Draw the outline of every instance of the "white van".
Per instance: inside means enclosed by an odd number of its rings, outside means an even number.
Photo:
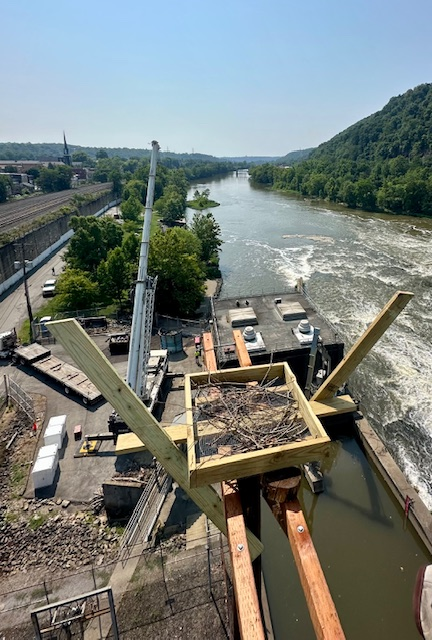
[[[42,288],[42,296],[45,297],[51,297],[55,295],[56,291],[56,280],[58,280],[54,278],[52,279],[48,279],[44,284]]]

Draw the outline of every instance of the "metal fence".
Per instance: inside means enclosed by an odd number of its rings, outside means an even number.
[[[123,564],[128,560],[134,547],[149,540],[153,528],[158,517],[165,498],[171,487],[171,479],[160,464],[156,463],[154,473],[148,481],[122,535],[120,542],[119,559]]]
[[[23,411],[33,423],[35,419],[34,403],[33,398],[26,393],[20,386],[7,375],[5,375],[3,385],[0,391],[0,398],[1,408],[7,402],[11,401]]]

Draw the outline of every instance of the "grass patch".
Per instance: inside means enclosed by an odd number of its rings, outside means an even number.
[[[25,481],[27,477],[27,471],[30,464],[25,464],[13,463],[10,478],[11,485],[14,490],[17,491],[19,486],[23,485],[23,481]]]
[[[28,524],[29,528],[34,531],[36,530],[44,524],[48,519],[48,515],[38,514],[34,514],[30,520]]]

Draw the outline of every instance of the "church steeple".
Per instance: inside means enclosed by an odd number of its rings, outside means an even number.
[[[71,166],[72,164],[71,155],[70,155],[68,146],[66,140],[65,132],[63,132],[64,141],[63,156],[61,159],[64,163],[65,164]]]

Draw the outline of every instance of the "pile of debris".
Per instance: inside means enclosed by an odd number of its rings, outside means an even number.
[[[94,517],[91,512],[83,511],[71,514],[66,511],[69,501],[56,500],[58,501],[33,499],[24,502],[21,513],[12,512],[3,506],[0,509],[0,574],[13,574],[19,571],[26,571],[40,567],[53,569],[58,568],[73,569],[92,564],[101,565],[114,559],[118,551],[119,535],[116,528],[107,527],[107,520],[105,516]]]

